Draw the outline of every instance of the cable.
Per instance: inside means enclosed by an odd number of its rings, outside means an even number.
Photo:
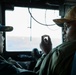
[[[52,24],[48,25],[49,24],[44,24],[36,20],[32,15],[30,11],[30,8],[28,8],[28,11],[31,17],[38,23],[45,26],[52,26],[56,24]]]

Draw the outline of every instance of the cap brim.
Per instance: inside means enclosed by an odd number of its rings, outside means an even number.
[[[8,31],[12,31],[13,29],[13,27],[11,26],[7,26],[1,25],[0,27],[0,31],[4,31],[4,32]]]
[[[63,27],[64,22],[69,22],[71,20],[65,19],[53,19],[53,20],[58,26]]]

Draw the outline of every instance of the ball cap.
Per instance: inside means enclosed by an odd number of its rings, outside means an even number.
[[[6,32],[7,31],[12,31],[13,29],[13,27],[12,26],[8,26],[2,25],[0,23],[0,31]]]
[[[58,26],[63,27],[63,23],[66,22],[76,21],[76,6],[75,6],[71,7],[71,9],[68,9],[67,13],[66,13],[64,18],[58,19],[53,19],[53,20]]]

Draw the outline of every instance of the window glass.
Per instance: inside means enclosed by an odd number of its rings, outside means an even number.
[[[39,46],[41,40],[41,36],[45,34],[49,35],[51,38],[53,46],[53,48],[62,42],[62,31],[61,27],[59,27],[56,25],[55,24],[52,20],[56,18],[60,18],[59,13],[59,11],[57,10],[39,9],[35,8],[28,8],[18,7],[14,7],[14,10],[13,11],[7,10],[5,12],[5,17],[6,15],[5,19],[6,25],[8,25],[9,27],[9,25],[14,27],[13,31],[11,32],[6,33],[6,51],[30,51],[34,48],[39,48],[37,49],[41,50]]]

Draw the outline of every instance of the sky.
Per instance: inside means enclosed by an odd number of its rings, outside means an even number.
[[[43,34],[45,32],[47,34],[53,33],[56,32],[54,33],[58,32],[60,35],[60,27],[56,26],[57,25],[51,26],[47,26],[49,27],[41,25],[36,22],[33,20],[32,21],[30,25],[30,23],[29,18],[30,20],[30,16],[28,12],[28,9],[16,7],[15,6],[14,11],[8,11],[7,9],[6,14],[6,25],[10,25],[14,27],[14,29],[12,33],[10,33],[11,35],[10,36],[14,35],[13,36],[16,34],[18,36],[28,36],[28,34],[30,31],[33,32],[37,32],[37,34],[35,33],[33,33],[33,36],[37,37],[36,36],[38,37],[40,34],[38,31],[40,30]],[[45,20],[46,20],[46,23],[50,25],[55,23],[52,21],[52,19],[60,17],[56,15],[58,15],[58,12],[48,10],[50,11],[46,12],[45,10],[40,11],[42,10],[39,11],[38,8],[36,11],[36,9],[32,11],[33,15],[36,19],[37,20],[40,22],[45,24]],[[25,34],[27,35],[24,35],[27,30],[29,32],[27,33]],[[45,13],[45,11],[47,15],[45,19]],[[52,35],[52,37],[55,37],[55,35]],[[59,36],[58,34],[57,38]],[[20,33],[21,31],[21,35]],[[30,27],[31,26],[31,29]]]

